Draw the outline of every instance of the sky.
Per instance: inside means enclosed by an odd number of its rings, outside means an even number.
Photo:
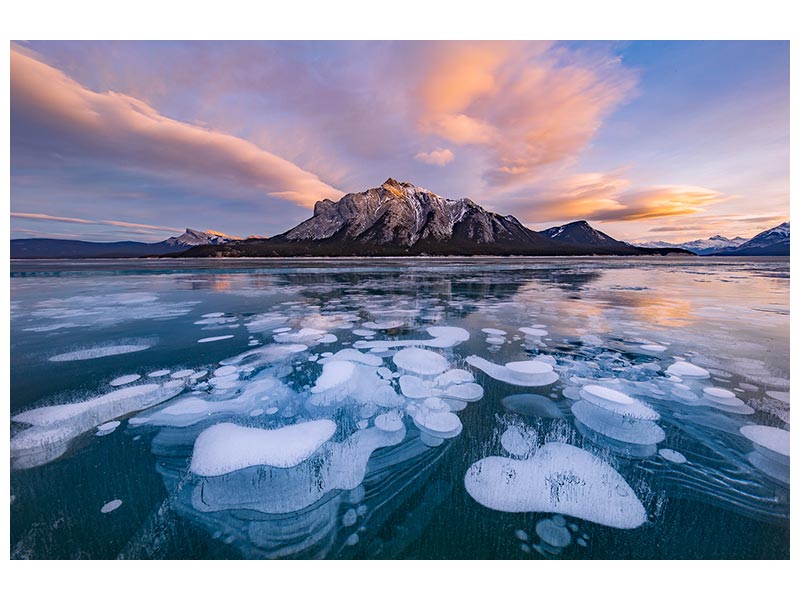
[[[279,234],[312,215],[314,202],[376,187],[391,176],[450,198],[468,197],[491,211],[512,215],[535,230],[582,219],[620,240],[681,242],[717,234],[748,237],[789,219],[789,43],[783,42],[57,42],[11,42],[11,238],[50,237],[96,241],[158,241],[191,228],[239,236]]]

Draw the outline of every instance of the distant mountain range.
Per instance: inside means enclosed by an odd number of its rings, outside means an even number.
[[[696,240],[679,243],[671,243],[659,241],[639,244],[644,247],[657,248],[669,247],[685,249],[699,255],[732,256],[788,256],[790,248],[790,222],[785,222],[780,225],[760,233],[750,239],[739,237],[729,239],[719,234],[703,240]]]
[[[389,179],[379,187],[346,195],[336,202],[326,199],[316,203],[312,217],[284,233],[267,239],[245,240],[216,247],[197,247],[184,252],[184,256],[379,256],[452,255],[564,255],[617,254],[630,255],[686,252],[680,249],[662,249],[640,248],[621,242],[593,229],[583,220],[562,226],[562,234],[554,235],[550,229],[539,233],[527,228],[511,215],[503,216],[486,210],[468,198],[451,200],[409,183]]]
[[[193,257],[260,257],[325,256],[514,255],[542,256],[571,255],[657,255],[696,252],[690,248],[672,244],[637,246],[617,240],[594,228],[582,220],[537,232],[527,228],[511,215],[503,216],[486,210],[468,198],[450,200],[409,183],[389,179],[379,187],[346,195],[336,202],[326,199],[316,203],[312,217],[282,234],[267,238],[261,237],[237,238],[213,231],[199,232],[188,228],[184,234],[156,243],[127,242],[101,243],[51,239],[17,239],[11,241],[11,258],[97,258],[170,256]],[[732,243],[725,250],[743,248],[717,235],[717,242]],[[757,248],[767,250],[774,239],[770,238]]]
[[[155,243],[147,243],[130,241],[112,242],[107,243],[45,238],[15,239],[11,241],[11,258],[108,258],[160,256],[184,251],[195,246],[224,244],[242,239],[213,231],[201,232],[187,228],[183,234]]]

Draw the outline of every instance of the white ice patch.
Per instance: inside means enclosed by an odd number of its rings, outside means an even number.
[[[710,377],[710,373],[705,369],[685,361],[676,361],[666,369],[666,373],[672,375],[679,377],[706,378]]]
[[[465,360],[468,364],[482,371],[494,379],[515,385],[527,387],[537,387],[549,385],[558,380],[558,374],[553,371],[552,365],[541,361],[517,361],[504,366],[496,364],[475,355],[471,355]],[[526,363],[537,363],[528,367]],[[508,368],[510,364],[514,368]]]
[[[554,519],[542,519],[535,525],[535,530],[540,539],[546,544],[555,548],[562,548],[566,547],[571,543],[572,535],[564,525],[560,524]]]
[[[12,416],[12,421],[33,426],[12,437],[10,444],[12,463],[16,468],[27,468],[47,463],[62,455],[71,441],[101,424],[134,412],[140,411],[163,402],[179,394],[184,388],[180,385],[174,387],[149,384],[122,388],[95,398],[81,402],[42,407],[26,411]]]
[[[427,333],[433,337],[428,340],[382,340],[374,341],[360,340],[354,343],[355,348],[373,349],[378,351],[401,347],[418,346],[423,346],[437,348],[449,348],[469,339],[469,332],[462,328],[445,326],[433,326],[426,329]]]
[[[374,367],[379,367],[383,362],[381,358],[372,354],[365,354],[353,349],[349,348],[340,350],[334,354],[319,360],[320,365],[328,362],[337,361],[346,361],[359,363]]]
[[[122,422],[114,420],[100,425],[97,428],[96,436],[102,436],[107,435],[111,433],[117,429]]]
[[[528,429],[517,426],[509,426],[501,436],[500,443],[504,450],[513,456],[520,457],[525,457],[529,455],[535,446],[535,438]]]
[[[652,445],[657,444],[664,440],[666,436],[665,431],[651,420],[633,418],[628,414],[611,411],[586,401],[580,401],[572,405],[571,410],[578,421],[587,427],[600,434],[623,443],[641,445]]]
[[[790,436],[789,431],[779,428],[760,425],[747,425],[740,428],[740,433],[749,440],[758,446],[769,451],[780,457],[788,459],[790,452]]]
[[[134,382],[140,379],[142,377],[137,374],[129,374],[131,375],[126,375],[115,378],[110,383],[111,387],[116,387],[126,385]]]
[[[145,350],[152,346],[144,344],[130,344],[128,345],[122,345],[104,346],[89,348],[61,354],[50,357],[49,360],[53,362],[62,362],[88,360],[117,355],[137,352]]]
[[[507,332],[503,330],[492,328],[483,328],[481,331],[489,336],[502,337],[507,335]]]
[[[356,368],[354,363],[348,361],[336,360],[332,360],[324,364],[322,373],[311,390],[311,394],[318,394],[344,385],[354,379]]]
[[[678,464],[683,464],[687,462],[686,457],[681,453],[671,449],[665,448],[661,448],[658,452],[661,457],[668,461]]]
[[[233,335],[224,335],[222,336],[217,336],[204,338],[197,340],[197,343],[207,343],[219,341],[233,338]]]
[[[244,427],[230,423],[225,423],[214,425],[203,431],[195,441],[190,469],[195,474],[208,477],[219,476],[252,466],[261,465],[283,468],[295,467],[307,459],[332,437],[336,430],[335,422],[324,419],[287,426],[279,429],[267,430]]]
[[[593,384],[589,384],[581,388],[579,393],[582,399],[604,410],[632,419],[653,421],[659,419],[660,415],[647,405],[623,393],[606,387]]]
[[[637,528],[646,522],[647,516],[643,505],[621,475],[606,462],[586,451],[559,441],[544,444],[528,461],[499,457],[487,457],[473,464],[465,475],[465,489],[477,502],[489,508],[505,512],[543,512],[564,514],[603,525],[623,529]]]
[[[399,431],[404,428],[402,416],[399,412],[393,411],[387,413],[383,413],[375,417],[374,423],[376,428],[386,432],[394,432]]]
[[[406,371],[420,375],[436,375],[448,370],[448,362],[444,357],[431,351],[418,348],[406,348],[396,353],[393,357],[393,362],[400,368]]]
[[[122,500],[116,499],[105,504],[101,507],[100,512],[104,514],[109,513],[119,508],[123,504]]]
[[[645,344],[640,346],[641,350],[648,352],[659,353],[664,352],[668,347],[658,344]]]
[[[159,370],[148,373],[147,376],[151,378],[157,378],[165,376],[170,374],[171,371],[168,369],[161,369],[163,370]]]
[[[548,333],[546,330],[542,329],[527,327],[522,327],[518,330],[528,337],[542,337],[547,335]]]

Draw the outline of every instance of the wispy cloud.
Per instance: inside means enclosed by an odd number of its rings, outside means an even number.
[[[11,47],[11,92],[12,134],[23,134],[22,145],[38,144],[41,152],[77,154],[96,160],[104,160],[157,172],[170,177],[190,178],[196,187],[210,180],[248,186],[267,194],[304,206],[310,206],[324,197],[339,198],[342,192],[320,180],[316,175],[239,137],[169,118],[137,98],[111,91],[99,93],[87,89],[60,71]]]
[[[10,212],[12,218],[28,220],[39,220],[70,223],[90,225],[104,225],[123,228],[128,228],[142,230],[174,232],[182,233],[183,229],[161,226],[157,226],[144,224],[110,220],[91,220],[79,218],[57,216],[38,213],[32,213]]]

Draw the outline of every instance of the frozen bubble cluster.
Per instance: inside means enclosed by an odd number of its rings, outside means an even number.
[[[553,366],[549,363],[541,360],[515,361],[500,365],[496,364],[476,355],[471,355],[465,360],[468,364],[480,370],[493,379],[521,387],[540,387],[547,386],[558,380],[558,374],[554,372]]]
[[[637,528],[647,521],[645,509],[633,490],[611,465],[587,451],[565,443],[551,442],[539,447],[530,459],[523,460],[494,456],[482,459],[471,466],[465,477],[465,489],[477,502],[491,509],[506,512],[539,512],[564,514],[603,525],[623,529]]]

